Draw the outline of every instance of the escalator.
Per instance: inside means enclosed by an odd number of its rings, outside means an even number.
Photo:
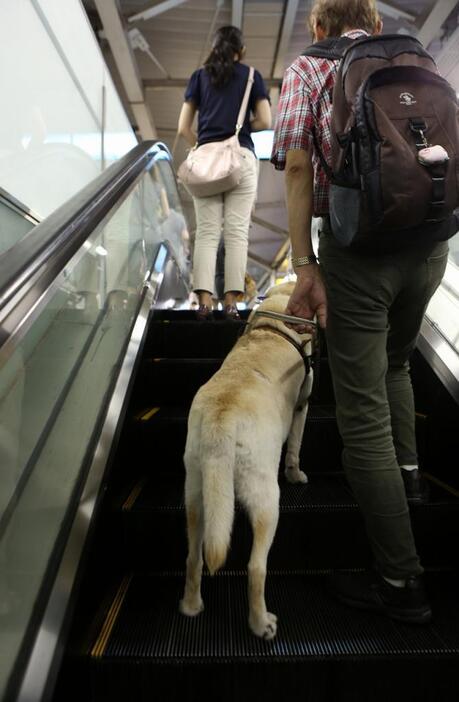
[[[0,697],[5,702],[48,699],[58,702],[192,701],[211,696],[225,701],[275,699],[327,702],[331,700],[456,700],[459,695],[459,600],[458,596],[459,484],[455,457],[459,407],[457,388],[425,334],[413,361],[420,463],[431,487],[428,502],[411,506],[414,533],[424,565],[435,619],[428,627],[412,628],[370,613],[351,610],[329,598],[325,588],[326,575],[335,570],[355,570],[371,566],[371,554],[357,505],[342,473],[332,387],[324,345],[302,447],[302,465],[309,477],[308,485],[281,484],[280,521],[268,561],[267,604],[279,617],[278,637],[268,643],[252,636],[247,625],[246,569],[252,536],[243,511],[237,510],[231,550],[225,568],[213,578],[203,575],[204,612],[192,620],[177,612],[184,583],[186,549],[182,462],[188,408],[198,387],[214,373],[239,336],[243,325],[217,317],[213,322],[198,323],[190,312],[177,309],[188,294],[188,264],[181,237],[182,221],[168,154],[159,144],[141,146],[50,222],[40,224],[4,273],[2,333],[2,415],[9,423],[9,488],[1,493],[0,558],[9,566],[0,601],[10,606],[0,620],[0,674],[10,665]],[[19,262],[28,250],[36,264],[27,278]],[[15,285],[21,274],[31,283],[27,289]],[[170,207],[162,205],[166,191]]]
[[[329,598],[325,588],[326,575],[333,570],[356,570],[371,566],[371,556],[360,513],[340,467],[341,446],[335,420],[333,392],[325,355],[320,362],[320,379],[314,390],[302,448],[302,466],[310,476],[308,485],[289,485],[281,476],[280,522],[268,562],[267,605],[279,618],[278,636],[268,643],[252,636],[247,625],[247,565],[251,544],[251,531],[243,512],[238,509],[229,557],[223,570],[214,577],[203,575],[204,612],[192,620],[179,614],[178,603],[183,593],[186,546],[183,498],[184,469],[182,460],[188,408],[197,389],[215,372],[241,332],[242,325],[222,320],[200,323],[188,312],[158,310],[154,313],[113,469],[73,626],[70,643],[53,702],[82,699],[97,702],[129,700],[193,701],[208,697],[226,701],[264,699],[307,700],[456,700],[459,690],[456,669],[459,659],[459,605],[458,594],[459,485],[454,462],[455,430],[459,416],[458,406],[418,352],[412,363],[417,394],[417,431],[421,465],[429,480],[430,496],[425,504],[412,504],[411,512],[416,541],[427,572],[427,584],[434,613],[433,624],[420,628],[396,623],[376,614],[351,610]]]

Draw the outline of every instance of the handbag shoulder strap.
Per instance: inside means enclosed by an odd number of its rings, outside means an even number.
[[[244,123],[245,118],[247,110],[250,93],[254,82],[254,68],[250,65],[246,88],[241,105],[237,119],[236,130],[237,137]]]

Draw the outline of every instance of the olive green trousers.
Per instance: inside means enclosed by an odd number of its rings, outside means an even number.
[[[448,252],[447,242],[424,245],[390,254],[365,255],[344,249],[333,239],[327,220],[323,220],[319,243],[319,257],[328,299],[328,317],[326,335],[329,359],[336,399],[338,425],[343,441],[343,466],[357,501],[363,514],[377,569],[388,578],[402,579],[422,572],[413,537],[405,492],[399,465],[417,464],[414,401],[409,369],[409,359],[414,347],[428,302],[440,283],[445,270]]]

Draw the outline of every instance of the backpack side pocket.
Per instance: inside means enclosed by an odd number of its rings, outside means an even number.
[[[331,183],[329,193],[329,201],[330,221],[332,232],[338,243],[344,247],[350,246],[359,231],[362,190],[358,189],[346,187]]]

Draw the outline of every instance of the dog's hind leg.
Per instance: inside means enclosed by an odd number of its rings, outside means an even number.
[[[308,401],[312,386],[313,376],[311,371],[304,381],[300,394],[295,407],[287,443],[287,448],[285,462],[285,475],[287,480],[292,483],[302,482],[303,484],[308,482],[307,476],[304,472],[300,470],[300,451],[308,409]]]
[[[199,470],[190,470],[188,465],[185,489],[186,516],[187,520],[188,552],[184,595],[179,607],[181,612],[188,616],[197,616],[204,608],[201,596],[201,584],[203,561],[202,551],[203,547],[204,524],[202,500],[202,488]]]
[[[279,512],[279,489],[276,483],[274,490],[268,490],[268,495],[263,497],[263,504],[259,500],[259,493],[256,505],[246,502],[253,531],[253,542],[250,560],[248,566],[249,625],[254,634],[268,640],[275,637],[277,629],[277,616],[267,611],[265,599],[265,585],[268,554],[274,537],[277,525]]]

